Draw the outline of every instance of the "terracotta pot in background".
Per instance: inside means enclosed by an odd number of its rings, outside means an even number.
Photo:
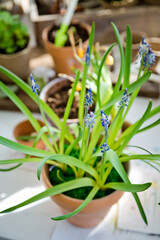
[[[103,219],[109,211],[112,206],[120,199],[123,194],[123,192],[119,191],[115,191],[107,196],[99,199],[92,200],[82,211],[68,219],[67,220],[72,224],[78,227],[87,228],[93,227],[99,224]],[[51,197],[54,202],[58,204],[61,209],[63,214],[67,214],[75,210],[83,201],[84,200],[81,200],[69,197],[63,194],[57,194],[59,195],[51,196]],[[43,169],[42,170],[42,176],[44,183],[44,184],[47,189],[53,186],[52,185],[51,183],[50,183],[48,175],[49,169],[47,165],[44,165]]]
[[[160,59],[160,38],[154,37],[150,37],[152,38],[147,38],[146,41],[149,45],[150,43],[150,46],[153,51],[153,52],[156,56],[155,64],[153,65],[151,65],[151,70],[155,71],[158,63]]]
[[[0,54],[0,65],[4,66],[5,67],[9,70],[11,71],[19,77],[27,81],[27,78],[29,74],[29,66],[30,50],[30,46],[28,43],[28,46],[24,49],[16,53],[12,54]],[[4,81],[2,82],[9,83],[13,83],[13,81],[2,73],[0,73],[0,79]]]
[[[81,67],[80,63],[76,60],[74,56],[72,47],[70,46],[58,47],[53,43],[48,40],[48,33],[51,28],[51,26],[48,27],[43,29],[42,35],[42,39],[44,43],[45,48],[51,55],[53,59],[55,66],[55,70],[59,73],[64,73],[69,75],[74,73],[73,72],[71,68],[73,66],[77,68],[81,68]],[[89,36],[89,34],[91,29],[90,25],[89,25],[85,23],[81,23],[77,21],[73,21],[74,24],[78,24],[82,27],[87,30]],[[86,48],[87,48],[88,43],[88,39],[84,42],[83,43],[83,47]],[[78,49],[77,45],[76,47],[76,51]]]
[[[71,81],[67,80],[69,79],[63,78],[57,78],[47,84],[46,85],[41,91],[40,96],[41,99],[45,102],[47,102],[48,96],[51,94],[57,94],[55,93],[64,87],[69,87],[71,85]],[[67,120],[67,124],[76,123],[78,122],[78,117],[75,119],[69,119]],[[49,122],[53,125],[53,121],[47,116],[46,116]],[[67,106],[67,101],[66,104]],[[62,97],[63,99],[63,96]]]
[[[146,36],[146,33],[139,31],[137,31],[133,30],[132,33],[132,62],[134,62],[135,61],[138,54],[139,46],[143,36]],[[126,32],[123,32],[120,34],[122,43],[122,45],[125,52],[126,46]]]
[[[25,141],[18,138],[20,136],[29,135],[34,132],[36,132],[34,128],[29,121],[30,120],[25,120],[21,122],[15,126],[14,131],[13,133],[16,140],[20,143],[27,146],[32,147],[34,141],[32,140]],[[36,148],[41,149],[45,149],[45,145],[41,139],[37,142]],[[45,126],[44,125],[44,124],[41,120],[37,120],[41,127]]]

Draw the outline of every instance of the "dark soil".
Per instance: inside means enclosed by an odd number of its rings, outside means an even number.
[[[79,39],[82,39],[82,42],[86,41],[88,39],[89,35],[86,29],[82,28],[79,24],[71,24],[70,27],[72,27],[72,26],[76,28],[76,32],[74,33],[75,45],[78,45],[79,43]],[[50,30],[48,33],[48,38],[50,42],[54,43],[56,32],[59,28],[59,25],[54,25]],[[69,39],[70,38],[68,38],[65,44],[65,46],[71,46]]]
[[[65,86],[55,93],[50,93],[52,94],[48,95],[47,102],[48,104],[55,112],[60,118],[63,118],[65,110],[69,96],[68,92],[71,87],[72,82],[70,85],[66,86]],[[72,106],[70,111],[69,118],[72,119],[78,118],[79,100],[79,98],[77,95],[74,99]],[[94,110],[94,106],[90,108],[90,111],[92,111]]]
[[[48,104],[55,112],[60,118],[64,118],[63,117],[67,103],[69,97],[68,92],[68,90],[72,87],[66,86],[65,86],[55,93],[50,94],[48,97],[47,102]],[[77,118],[78,115],[79,101],[76,101],[76,99],[74,99],[70,112],[69,117],[71,119]]]

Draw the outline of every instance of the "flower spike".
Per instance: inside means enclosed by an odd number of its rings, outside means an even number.
[[[93,112],[90,112],[88,115],[87,113],[84,119],[85,125],[86,126],[93,128],[93,124],[95,124],[95,122],[96,114],[95,116]]]
[[[108,118],[102,109],[101,110],[101,123],[105,130],[105,133],[107,131],[108,127],[110,124],[110,122]]]
[[[144,67],[145,67],[149,68],[150,66],[155,64],[156,56],[153,52],[151,48],[149,48],[148,52],[144,57],[144,64],[143,62]]]
[[[122,100],[119,102],[119,106],[117,107],[123,108],[125,105],[127,108],[129,100],[128,97],[129,97],[128,93],[127,88],[126,88],[123,94]]]
[[[90,107],[88,106],[92,106],[93,100],[91,88],[89,88],[85,97],[85,107],[88,108]]]
[[[86,51],[86,55],[85,60],[87,66],[89,67],[90,65],[90,57],[89,50],[90,52],[89,44]]]
[[[100,151],[103,153],[109,150],[110,149],[107,143],[106,142],[104,143],[99,147],[103,150]]]
[[[36,81],[33,76],[34,75],[30,74],[31,85],[32,91],[36,94],[38,94],[37,91],[40,91],[39,87],[36,83]]]
[[[145,56],[148,52],[149,48],[150,45],[148,44],[147,43],[144,36],[142,37],[142,41],[139,47],[139,52],[138,50],[139,55],[141,58]]]

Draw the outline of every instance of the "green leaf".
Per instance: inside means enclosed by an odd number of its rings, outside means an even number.
[[[70,145],[69,146],[66,150],[65,153],[65,155],[69,155],[69,154],[72,150],[73,149],[74,149],[77,144],[78,144],[82,137],[83,133],[83,131],[81,127],[79,125],[78,129],[79,127],[79,132],[78,137],[74,140],[72,144]]]
[[[128,161],[133,159],[144,160],[152,160],[150,161],[155,160],[156,160],[160,161],[160,154],[155,154],[151,155],[149,154],[138,154],[134,155],[135,154],[128,156],[124,156],[120,157],[121,162],[123,162]]]
[[[87,164],[74,157],[66,155],[57,154],[53,154],[55,155],[48,156],[41,161],[37,171],[38,173],[38,178],[39,178],[42,168],[45,163],[48,159],[56,161],[63,163],[64,163],[70,166],[74,166],[79,168],[90,174],[92,176],[98,181],[99,179],[98,174],[94,168]]]
[[[53,220],[57,220],[55,221],[67,219],[75,215],[83,209],[89,204],[96,194],[98,192],[99,188],[98,186],[95,186],[91,191],[87,197],[77,209],[70,213],[62,216],[50,218]]]
[[[119,48],[121,61],[120,66],[120,70],[117,82],[114,88],[113,96],[115,96],[119,91],[121,85],[121,81],[123,76],[124,70],[124,55],[122,43],[121,41],[119,32],[116,26],[112,21],[111,23],[113,28],[117,41]]]
[[[3,171],[4,172],[13,170],[21,166],[23,164],[19,163],[21,164],[17,164],[17,165],[10,168],[5,169],[7,168],[3,169],[0,169],[0,171]]]
[[[5,213],[13,211],[19,208],[27,205],[42,199],[62,193],[70,190],[75,189],[82,187],[91,186],[92,188],[95,184],[95,182],[90,178],[81,178],[77,179],[67,182],[54,186],[34,196],[23,202],[12,207],[6,209],[0,212],[1,213]]]
[[[0,83],[0,89],[13,101],[16,105],[28,118],[31,124],[37,132],[39,132],[41,128],[41,127],[38,122],[35,118],[31,112],[21,100],[6,86],[1,81]],[[48,139],[45,135],[42,135],[42,139],[46,145],[48,147],[50,151],[53,151],[53,148]]]
[[[121,191],[132,192],[139,192],[143,191],[147,189],[151,186],[152,183],[148,182],[150,183],[140,184],[131,184],[127,183],[115,182],[109,182],[111,183],[106,183],[108,184],[104,185],[104,188],[109,188]]]
[[[146,119],[151,109],[152,105],[152,101],[150,100],[146,110],[145,112],[137,124],[132,130],[132,132],[128,135],[126,137],[124,141],[119,148],[117,152],[118,155],[120,155],[128,143],[136,133],[139,129]]]
[[[101,108],[101,104],[100,93],[100,80],[102,73],[102,69],[106,59],[108,55],[112,49],[115,45],[115,43],[113,43],[107,50],[104,54],[99,67],[98,69],[97,84],[97,98],[99,106],[99,108]]]
[[[132,38],[131,31],[129,25],[127,25],[127,31],[126,29],[127,33],[126,44],[125,57],[125,61],[124,76],[123,84],[122,89],[124,89],[128,87],[129,83],[130,71],[131,61],[132,45]]]
[[[26,146],[22,144],[18,143],[8,139],[1,136],[0,137],[0,144],[4,145],[5,146],[20,152],[27,154],[41,157],[45,157],[49,155],[52,155],[52,152],[45,151],[40,149],[37,149],[32,147]]]
[[[119,158],[115,152],[111,149],[107,151],[106,154],[107,159],[108,159],[119,174],[125,183],[130,184],[130,181],[127,174],[124,169],[122,163],[121,163]],[[140,212],[143,219],[146,224],[147,224],[147,219],[141,203],[137,194],[138,193],[132,193],[133,197],[134,197]]]
[[[160,124],[160,119],[157,120],[151,124],[137,131],[137,134],[143,132],[152,128]]]
[[[67,119],[68,119],[71,107],[73,102],[76,89],[77,84],[79,80],[80,72],[80,70],[78,70],[76,74],[76,76],[73,84],[71,93],[67,102],[67,104],[64,115],[62,125],[60,139],[59,148],[60,146],[60,153],[63,153],[64,149],[64,138],[66,126]]]
[[[143,75],[143,76],[133,83],[128,86],[127,91],[128,89],[128,94],[130,94],[138,88],[142,86],[149,78],[151,74],[151,72],[147,72],[147,73]],[[110,100],[105,104],[102,106],[103,110],[105,110],[112,106],[113,105],[117,102],[121,100],[122,96],[123,96],[124,90],[120,90],[122,91],[119,91],[119,93],[115,94],[113,98],[113,94]],[[95,112],[96,116],[98,113],[96,114]]]

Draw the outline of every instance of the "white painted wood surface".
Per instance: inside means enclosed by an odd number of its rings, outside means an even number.
[[[59,222],[55,222],[50,219],[53,216],[61,214],[57,206],[48,197],[46,199],[22,208],[12,213],[4,214],[0,215],[0,237],[15,240],[45,240],[77,240],[81,239],[85,240],[124,239],[122,240],[133,239],[158,240],[160,237],[156,235],[149,235],[136,232],[137,227],[131,231],[127,230],[124,230],[126,225],[122,227],[121,216],[118,220],[118,226],[124,229],[115,229],[115,221],[117,213],[117,205],[114,206],[106,217],[96,228],[84,229],[78,228],[73,226],[66,221]],[[44,190],[43,182],[37,180],[36,175],[36,170],[37,164],[25,164],[13,171],[7,173],[5,172],[0,172],[0,210],[13,205]],[[137,135],[131,143],[134,144],[139,145],[150,150],[155,153],[160,153],[160,128],[159,126],[145,133]],[[21,120],[25,119],[25,116],[20,113],[4,111],[0,111],[0,135],[13,140],[14,139],[12,134],[14,126]],[[148,100],[147,98],[137,98],[132,109],[132,113],[129,113],[127,119],[132,123],[144,113]],[[23,155],[0,145],[0,159],[15,158],[21,157]],[[158,100],[154,100],[153,105],[156,106],[160,103],[159,98]],[[127,205],[125,208],[120,210],[127,212]],[[158,220],[160,224],[160,215]]]

